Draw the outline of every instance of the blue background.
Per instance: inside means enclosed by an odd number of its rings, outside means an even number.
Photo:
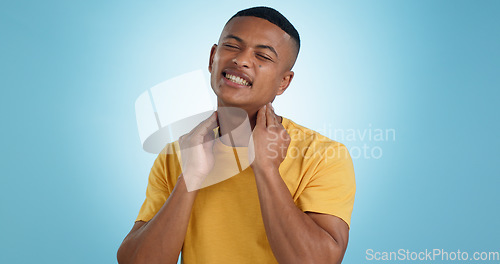
[[[155,156],[142,151],[135,122],[134,101],[142,92],[162,81],[196,69],[206,69],[211,45],[216,42],[226,20],[238,10],[262,4],[277,8],[296,26],[302,37],[302,49],[295,68],[295,78],[287,91],[276,100],[276,112],[299,123],[328,135],[329,128],[350,129],[363,132],[369,129],[394,129],[395,139],[380,141],[363,139],[339,140],[351,148],[366,145],[384,150],[382,157],[365,156],[354,159],[357,187],[349,244],[344,263],[367,263],[365,250],[382,251],[440,249],[447,251],[500,251],[499,176],[498,101],[500,82],[500,2],[496,1],[393,1],[190,1],[5,1],[0,3],[1,160],[0,196],[1,200],[0,263],[116,263],[116,251],[131,227],[145,196],[147,178]]]

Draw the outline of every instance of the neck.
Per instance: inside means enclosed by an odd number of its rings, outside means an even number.
[[[219,131],[221,137],[221,141],[226,145],[237,147],[247,147],[253,130],[255,128],[257,115],[257,110],[250,111],[235,107],[224,107],[218,106],[217,113],[218,111]],[[278,115],[278,120],[282,123],[282,117]],[[228,138],[223,136],[228,135]]]
[[[218,113],[219,129],[221,140],[225,145],[236,147],[244,147],[248,146],[248,145],[252,131],[255,126],[256,117],[256,113],[250,114],[246,111],[240,108],[232,107],[221,107],[219,106],[217,110]]]

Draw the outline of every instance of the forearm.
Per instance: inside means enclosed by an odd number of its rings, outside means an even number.
[[[303,212],[295,205],[287,187],[276,168],[276,170],[255,171],[256,181],[263,220],[269,243],[274,254],[279,263],[334,263],[338,262],[342,259],[343,251],[331,235],[320,227],[307,215]]]
[[[159,263],[176,263],[184,241],[194,201],[196,197],[197,191],[189,192],[187,190],[182,173],[175,187],[167,200],[157,214],[148,222],[126,238],[119,249],[118,256],[119,263],[146,263],[150,264]]]

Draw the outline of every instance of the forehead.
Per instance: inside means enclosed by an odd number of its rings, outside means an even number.
[[[258,45],[262,44],[272,46],[276,48],[289,48],[291,41],[291,37],[284,31],[281,28],[266,20],[261,18],[248,16],[244,16],[242,17],[236,17],[227,23],[222,32],[219,41],[223,41],[226,36],[231,35],[237,36],[249,44],[254,44]]]

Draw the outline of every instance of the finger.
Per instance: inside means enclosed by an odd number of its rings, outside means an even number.
[[[290,138],[290,137],[287,131],[285,131],[287,130],[283,128],[280,132],[281,139],[286,140],[284,141],[288,141]]]
[[[278,121],[278,117],[275,113],[274,108],[271,103],[271,110],[274,121],[274,124],[278,126],[280,123]]]
[[[267,126],[269,127],[274,125],[274,120],[272,110],[271,103],[268,103],[267,107],[265,108],[267,108],[266,115]]]
[[[218,112],[214,111],[211,116],[198,125],[194,130],[195,130],[195,134],[201,135],[204,136],[210,131],[213,131],[217,126],[217,113]]]
[[[266,105],[262,106],[257,113],[257,116],[256,125],[264,127],[266,127]]]

